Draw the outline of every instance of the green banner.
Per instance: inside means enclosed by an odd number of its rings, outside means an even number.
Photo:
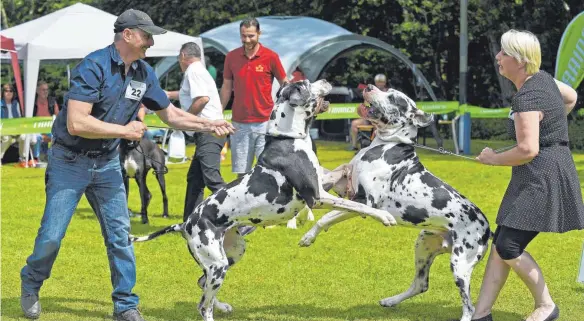
[[[556,63],[555,78],[569,85],[573,88],[576,89],[584,78],[584,12],[580,12],[569,24],[563,34],[558,50]]]
[[[320,114],[317,116],[317,120],[347,119],[359,118],[356,109],[359,104],[357,103],[340,103],[338,104],[331,104],[328,111]],[[424,111],[430,113],[441,114],[459,111],[458,110],[458,102],[452,101],[445,101],[433,102],[424,101],[422,102],[416,102],[417,107]]]
[[[52,117],[33,117],[29,118],[24,118],[2,119],[0,126],[0,135],[8,135],[31,134],[37,133],[39,134],[46,133],[50,133],[52,127],[53,121]]]
[[[444,101],[432,102],[425,101],[421,102],[416,102],[417,107],[425,112],[429,113],[440,114],[444,114],[453,112],[457,112],[459,109],[459,103],[455,101]]]
[[[437,114],[442,114],[454,112],[459,113],[469,112],[472,118],[506,118],[509,112],[509,108],[485,108],[467,105],[459,108],[458,102],[452,101],[444,101],[440,102],[417,102],[417,107],[426,112]],[[30,118],[2,119],[0,126],[0,135],[12,135],[42,133],[50,133],[53,121],[51,117],[34,117]],[[352,119],[359,118],[356,110],[358,103],[344,103],[342,104],[331,104],[328,111],[317,116],[317,120],[325,120]],[[154,114],[146,115],[144,122],[147,126],[167,128],[169,127]],[[224,116],[226,120],[231,120],[232,114],[230,110],[224,112]]]
[[[510,111],[510,107],[504,108],[485,108],[477,106],[467,105],[461,107],[459,113],[462,114],[466,113],[470,113],[471,118],[507,118]]]

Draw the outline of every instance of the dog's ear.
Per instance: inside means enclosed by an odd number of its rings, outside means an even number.
[[[418,109],[417,108],[412,119],[413,124],[417,127],[426,127],[430,125],[434,120],[434,115],[430,114]]]
[[[284,85],[280,87],[276,95],[278,102],[280,99],[284,100],[284,101],[289,99],[290,97],[291,84],[284,84]]]
[[[280,98],[281,94],[282,91],[284,87],[282,86],[280,86],[276,94],[276,100],[278,100]]]
[[[404,113],[407,118],[411,119],[413,124],[417,127],[426,127],[431,124],[434,119],[433,114],[429,114],[417,108],[416,104],[413,100],[403,93],[393,89],[393,95],[391,95],[395,103],[398,107],[402,113]]]
[[[316,81],[311,84],[306,80],[310,85],[310,89],[313,95],[315,95],[319,97],[323,97],[329,94],[332,89],[332,87],[325,79],[321,79],[321,80]]]

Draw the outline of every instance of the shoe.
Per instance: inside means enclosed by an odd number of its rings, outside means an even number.
[[[559,317],[559,309],[556,304],[553,310],[550,314],[544,321],[553,321],[558,319]],[[472,319],[471,321],[473,321]]]
[[[41,311],[41,305],[39,300],[39,296],[37,294],[23,293],[21,295],[21,302],[20,300],[22,310],[26,318],[32,319],[36,319],[40,317]]]
[[[112,318],[116,321],[145,321],[138,310],[136,309],[130,309],[118,314],[114,313]]]
[[[476,319],[471,319],[471,321],[493,321],[492,314],[493,313],[489,313],[489,314],[483,317]]]
[[[358,151],[359,149],[357,147],[353,146],[349,146],[348,148],[347,146],[347,151]]]
[[[557,304],[552,312],[544,321],[553,321],[559,318],[559,309]]]

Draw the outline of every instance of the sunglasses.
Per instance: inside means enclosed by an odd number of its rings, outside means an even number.
[[[3,92],[15,92],[13,90],[9,89],[4,89]]]

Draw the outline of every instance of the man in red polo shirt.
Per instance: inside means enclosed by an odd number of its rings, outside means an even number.
[[[285,72],[277,54],[259,43],[260,29],[260,23],[254,18],[243,19],[240,25],[240,35],[243,46],[233,50],[227,54],[224,65],[223,78],[223,83],[220,94],[220,101],[224,110],[230,99],[232,90],[234,91],[234,101],[232,105],[232,123],[236,129],[235,133],[230,135],[230,144],[232,152],[232,171],[240,176],[251,170],[254,158],[262,153],[265,143],[265,136],[260,134],[266,132],[268,121],[274,105],[272,97],[272,84],[275,77],[281,86],[287,81]]]

